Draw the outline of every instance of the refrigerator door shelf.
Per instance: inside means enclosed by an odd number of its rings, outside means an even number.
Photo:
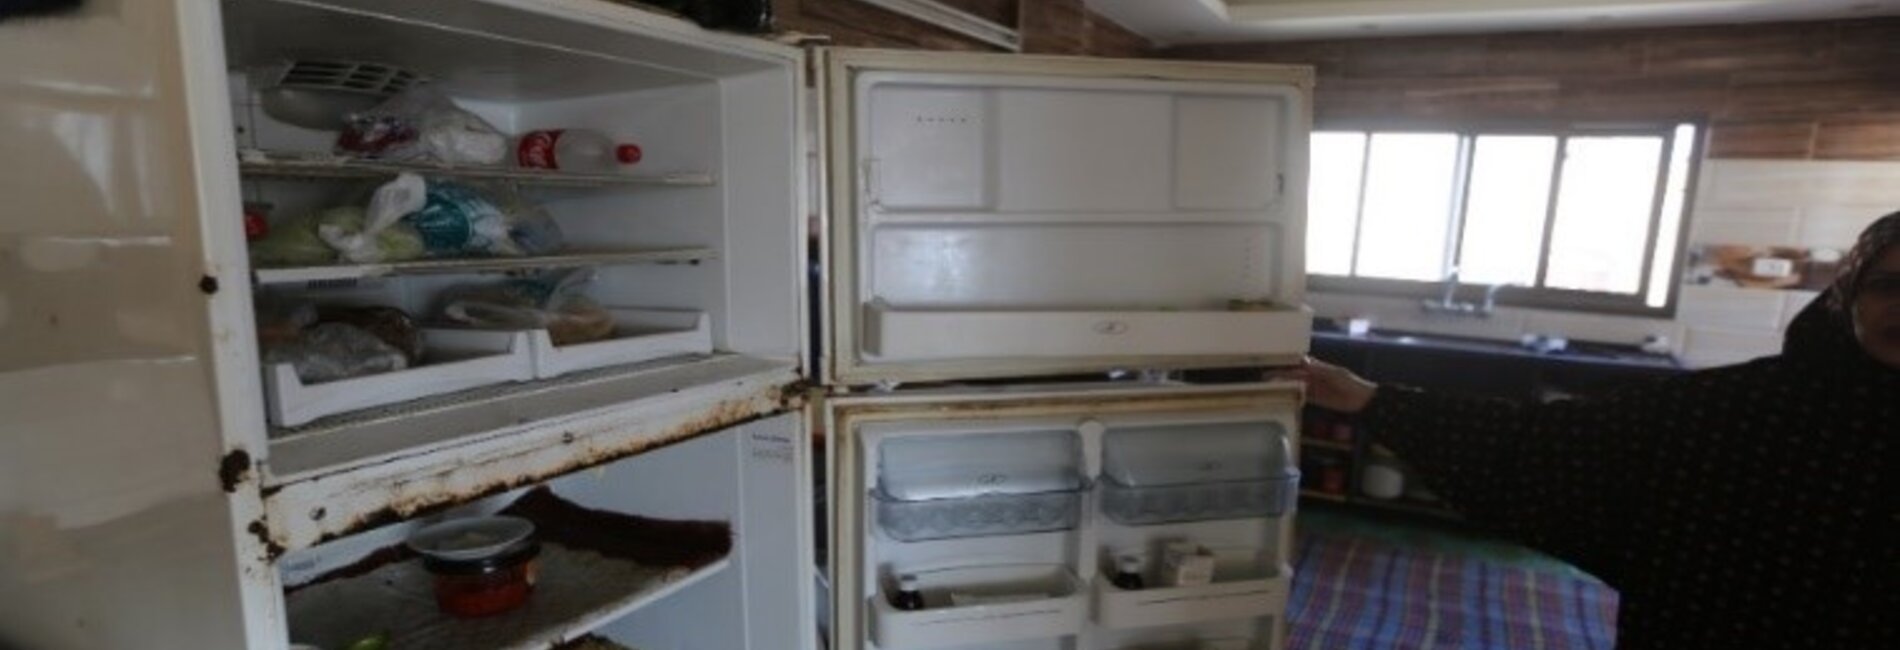
[[[1114,586],[1106,580],[1096,580],[1093,591],[1095,621],[1104,627],[1119,629],[1198,623],[1269,616],[1283,613],[1291,580],[1283,573],[1275,576],[1229,580],[1188,587],[1161,587],[1130,591]]]
[[[1282,516],[1295,510],[1300,474],[1295,470],[1283,476],[1260,480],[1144,487],[1128,487],[1108,478],[1101,482],[1101,510],[1108,519],[1123,525],[1148,525],[1197,521]]]
[[[880,529],[896,540],[910,542],[967,537],[1013,535],[1073,529],[1079,523],[1083,491],[1079,490],[1030,494],[997,494],[965,498],[912,501],[895,500],[881,493],[875,496],[877,517]]]
[[[872,595],[873,638],[879,650],[905,650],[963,646],[1019,640],[1053,638],[1080,634],[1086,615],[1088,600],[1078,577],[1068,568],[1058,565],[1002,565],[952,568],[915,573],[921,584],[926,608],[908,611],[896,609],[883,594]],[[967,598],[990,601],[958,606],[952,600]]]
[[[1294,470],[1288,430],[1277,422],[1218,422],[1202,424],[1118,427],[1109,431],[1103,441],[1103,475],[1123,486],[1138,488],[1194,484],[1281,479]]]
[[[1031,430],[1018,432],[975,433],[963,435],[894,435],[876,443],[878,458],[878,486],[883,495],[899,501],[954,499],[1002,494],[1029,494],[1075,490],[1086,485],[1081,466],[1081,441],[1074,430]]]
[[[1256,311],[971,310],[959,309],[905,309],[875,302],[865,308],[865,351],[883,361],[913,361],[1008,357],[1057,359],[1081,357],[1114,358],[1135,350],[1145,357],[1282,357],[1294,360],[1305,353],[1311,326],[1311,312],[1302,308]]]

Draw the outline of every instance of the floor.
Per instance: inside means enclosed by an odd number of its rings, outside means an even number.
[[[1287,615],[1292,624],[1289,647],[1297,650],[1406,649],[1610,649],[1613,645],[1617,594],[1599,580],[1563,563],[1519,546],[1483,539],[1448,527],[1335,508],[1302,506],[1294,583]]]

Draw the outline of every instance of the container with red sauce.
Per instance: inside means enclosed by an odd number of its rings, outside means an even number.
[[[434,593],[439,609],[448,615],[460,618],[476,618],[497,615],[515,609],[526,602],[534,588],[540,544],[534,541],[522,541],[494,555],[473,559],[454,559],[432,556],[424,557],[424,566],[434,577]]]

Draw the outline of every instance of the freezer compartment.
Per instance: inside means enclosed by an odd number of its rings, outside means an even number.
[[[902,501],[880,494],[876,495],[876,510],[880,529],[895,540],[911,542],[951,538],[1021,534],[1074,529],[1080,520],[1082,491],[1033,494],[1008,494],[922,501]]]
[[[1111,520],[1122,525],[1149,525],[1208,520],[1282,516],[1294,510],[1298,495],[1299,473],[1294,472],[1286,477],[1265,480],[1144,487],[1127,487],[1109,478],[1100,483],[1101,511]]]
[[[881,650],[956,647],[1021,640],[1055,638],[1080,634],[1088,605],[1079,579],[1069,568],[1058,565],[996,565],[954,568],[910,573],[918,578],[925,606],[922,610],[899,610],[888,601],[896,578],[887,579],[886,593],[872,596],[872,638]]]
[[[1311,313],[1301,307],[1259,311],[1063,310],[904,309],[881,303],[865,307],[865,350],[882,360],[948,360],[966,358],[1059,358],[1070,357],[1125,358],[1131,356],[1247,356],[1296,357],[1305,353],[1311,329]]]
[[[713,349],[709,317],[703,312],[679,310],[650,310],[623,308],[609,308],[616,324],[613,337],[602,341],[559,346],[545,329],[532,332],[534,376],[538,378],[553,378],[573,372],[684,355],[712,353]]]
[[[1124,590],[1103,577],[1096,580],[1093,587],[1094,620],[1103,627],[1121,629],[1198,623],[1279,615],[1284,609],[1290,585],[1290,570],[1249,549],[1215,549],[1216,563],[1213,581],[1205,585],[1173,587],[1160,585],[1152,570],[1145,578],[1147,584],[1158,586],[1137,590]]]
[[[325,416],[497,384],[532,380],[535,369],[534,353],[527,332],[424,329],[423,338],[428,357],[422,364],[409,369],[312,384],[301,382],[292,364],[274,364],[264,370],[264,382],[270,422],[277,426],[299,426]]]

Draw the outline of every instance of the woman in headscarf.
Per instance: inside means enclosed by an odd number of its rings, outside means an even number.
[[[1292,375],[1306,379],[1312,404],[1356,415],[1374,441],[1396,452],[1469,521],[1557,556],[1603,579],[1620,592],[1618,648],[1900,649],[1900,490],[1894,472],[1900,448],[1900,216],[1900,211],[1875,221],[1846,258],[1839,279],[1789,325],[1782,354],[1615,391],[1597,398],[1538,404],[1459,397],[1373,383],[1316,360]]]

